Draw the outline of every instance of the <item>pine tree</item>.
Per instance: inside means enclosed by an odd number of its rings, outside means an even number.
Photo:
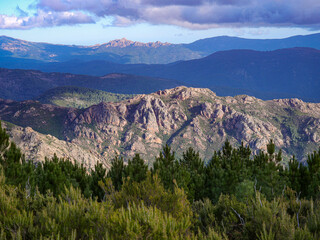
[[[4,152],[4,151],[9,145],[9,136],[6,132],[6,130],[2,128],[2,125],[0,120],[0,158],[1,156]]]
[[[176,167],[175,161],[176,163],[175,157],[175,153],[171,152],[171,148],[167,145],[163,147],[163,148],[159,155],[154,162],[152,170],[153,174],[158,174],[162,182],[166,189],[170,189],[173,190],[174,184],[173,185],[173,181],[175,178],[175,165]]]
[[[187,193],[188,191],[188,184],[190,181],[190,174],[185,168],[180,165],[179,161],[176,160],[175,155],[175,154],[168,145],[167,145],[163,147],[163,150],[156,159],[153,165],[152,172],[153,174],[157,174],[160,177],[161,181],[166,189],[171,189],[169,190],[174,191],[175,186],[175,182],[180,188],[183,188]]]
[[[109,171],[108,172],[107,177],[111,179],[114,187],[116,191],[120,190],[123,183],[124,171],[125,167],[124,166],[124,162],[122,157],[116,156],[111,162],[111,167]]]
[[[187,151],[183,153],[183,156],[180,161],[181,166],[187,170],[189,172],[190,176],[190,180],[189,180],[187,185],[188,189],[188,199],[192,201],[201,199],[203,197],[205,189],[204,190],[205,176],[205,168],[204,163],[200,157],[199,152],[195,152],[191,146]]]
[[[139,154],[135,154],[135,155],[132,160],[129,160],[124,172],[126,178],[129,177],[130,179],[130,181],[140,182],[146,179],[147,175],[148,167],[144,160],[142,158],[141,159]]]
[[[308,176],[309,176],[311,181],[309,185],[308,186],[308,193],[309,197],[316,197],[319,195],[320,177],[320,148],[319,151],[315,151],[311,154],[308,155],[308,161],[307,159],[308,169]]]
[[[105,193],[104,192],[99,185],[99,182],[104,180],[104,179],[106,176],[106,168],[103,167],[102,163],[97,163],[95,166],[94,170],[91,170],[91,181],[90,188],[92,192],[93,197],[98,197],[98,199],[100,202],[103,198]]]

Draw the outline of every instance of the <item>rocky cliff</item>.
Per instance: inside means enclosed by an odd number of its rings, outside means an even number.
[[[93,149],[92,150],[76,144],[61,140],[49,134],[45,135],[35,131],[32,128],[28,127],[25,128],[6,123],[3,123],[3,127],[5,127],[10,136],[12,141],[15,142],[25,155],[26,160],[31,160],[35,162],[39,162],[44,161],[46,157],[49,158],[53,157],[55,153],[59,158],[65,158],[77,163],[82,164],[89,169],[94,167],[97,162],[103,162],[106,168],[110,168],[109,161],[102,161],[101,157],[99,153]]]
[[[266,148],[267,141],[272,138],[278,148],[282,149],[286,158],[294,153],[300,160],[309,152],[317,149],[320,144],[320,104],[314,103],[305,103],[298,99],[288,99],[265,101],[252,97],[244,95],[233,97],[218,97],[208,89],[178,87],[146,95],[139,95],[131,99],[116,103],[101,103],[82,110],[77,109],[56,107],[29,101],[20,103],[9,101],[0,101],[0,118],[24,127],[28,126],[37,131],[52,134],[59,138],[54,141],[72,145],[95,154],[94,162],[98,159],[108,165],[111,158],[117,154],[122,155],[127,159],[137,153],[150,162],[152,162],[164,144],[170,144],[179,155],[189,147],[193,147],[200,152],[201,156],[206,160],[210,158],[215,150],[219,150],[227,138],[235,145],[240,143],[249,144],[254,151]],[[82,156],[92,158],[88,154]],[[44,119],[46,115],[52,117]]]

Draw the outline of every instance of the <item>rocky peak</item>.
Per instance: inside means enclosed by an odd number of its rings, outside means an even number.
[[[160,41],[145,43],[128,40],[125,38],[120,38],[122,39],[118,39],[110,41],[107,43],[100,45],[106,48],[114,47],[123,48],[131,46],[138,47],[143,47],[158,48],[158,47],[171,45],[171,44],[166,42],[164,43],[160,42]]]
[[[184,100],[189,99],[197,98],[202,96],[206,96],[212,98],[216,96],[216,94],[209,89],[207,88],[196,88],[181,86],[171,89],[163,90],[161,90],[155,93],[158,95],[163,96],[169,96],[169,97],[184,101]]]
[[[299,111],[305,113],[315,115],[319,117],[320,117],[320,104],[316,103],[307,103],[302,101],[302,100],[295,98],[291,99],[279,99],[268,101],[266,102],[271,102],[276,103],[282,106],[295,111]]]
[[[100,126],[105,125],[122,126],[126,124],[126,118],[127,110],[126,105],[122,104],[106,103],[103,102],[97,105],[94,105],[86,109],[83,113],[79,114],[75,119],[73,115],[72,114],[72,118],[69,119],[76,124],[89,124],[98,125]]]
[[[177,125],[181,120],[186,118],[186,115],[175,105],[167,104],[160,98],[154,95],[146,95],[141,98],[141,100],[134,113],[134,122],[137,122],[143,125],[141,126],[150,132],[156,133],[160,130],[168,133],[175,129]]]

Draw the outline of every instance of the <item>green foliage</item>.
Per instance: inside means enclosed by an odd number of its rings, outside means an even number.
[[[46,104],[51,104],[63,107],[84,108],[103,102],[116,102],[131,98],[135,95],[131,94],[123,94],[111,93],[103,91],[86,88],[69,86],[64,87],[59,87],[51,89],[46,92],[36,99],[39,101]]]
[[[221,193],[228,194],[234,193],[239,183],[243,181],[247,178],[252,179],[253,166],[253,162],[250,158],[250,149],[243,146],[243,144],[237,149],[233,148],[227,140],[224,146],[223,145],[222,151],[216,152],[209,163],[206,168],[206,197],[207,197],[214,201],[218,200]]]
[[[244,181],[240,183],[236,186],[235,193],[234,193],[237,199],[244,202],[245,201],[249,199],[249,198],[254,196],[254,182],[250,180],[246,179]]]
[[[66,186],[67,188],[72,187],[76,188],[80,188],[83,193],[88,197],[93,193],[90,187],[91,176],[88,175],[86,170],[83,165],[79,165],[76,163],[72,163],[70,160],[60,159],[55,155],[51,160],[47,159],[42,163],[39,163],[36,169],[36,185],[40,192],[44,194],[49,190],[56,196],[64,192]]]
[[[2,128],[1,121],[0,124],[0,152],[3,153],[5,149],[9,146],[9,138],[8,134],[7,134],[5,129]]]
[[[211,228],[209,228],[214,226],[215,224],[216,216],[214,213],[214,206],[210,200],[209,199],[205,199],[203,200],[195,201],[192,205],[192,209],[194,213],[195,222],[195,226],[196,230],[197,228],[204,232],[208,232]]]
[[[231,239],[239,239],[243,234],[246,216],[246,204],[238,201],[236,199],[234,196],[225,195],[221,195],[217,203],[214,207],[213,212],[215,216],[215,220],[214,224],[215,228],[224,233]]]
[[[280,198],[276,198],[270,202],[266,200],[266,198],[257,192],[256,196],[248,204],[248,221],[245,226],[246,233],[250,239],[255,238],[259,232],[262,239],[270,239],[271,236],[274,236],[274,239],[294,239],[295,223],[292,218],[287,211],[287,202]]]
[[[165,190],[157,175],[151,176],[151,173],[149,172],[146,179],[139,183],[137,182],[125,181],[120,191],[117,192],[110,186],[108,182],[102,185],[108,198],[111,200],[116,208],[125,207],[132,203],[139,205],[142,201],[147,207],[151,206],[155,206],[159,209],[170,214],[174,217],[178,219],[183,217],[187,215],[191,215],[191,208],[183,189],[178,188],[176,184],[173,192]]]
[[[128,161],[128,165],[125,167],[124,174],[127,179],[129,176],[130,181],[138,182],[138,183],[146,179],[147,176],[148,166],[143,159],[141,159],[139,154],[136,154],[133,158],[133,159]]]
[[[204,163],[200,157],[198,152],[196,152],[190,147],[183,155],[182,159],[180,161],[181,168],[182,168],[186,169],[189,174],[189,181],[187,182],[188,198],[190,201],[194,200],[198,200],[202,198],[204,195],[203,186],[205,182],[205,167]]]
[[[261,152],[251,157],[251,149],[242,145],[235,148],[227,141],[221,151],[217,151],[206,166],[197,152],[190,148],[185,152],[180,160],[176,159],[169,146],[165,146],[157,158],[151,172],[138,154],[125,165],[122,157],[115,157],[108,172],[101,163],[89,172],[83,166],[55,156],[37,164],[25,160],[23,155],[14,143],[10,143],[8,134],[0,127],[0,239],[187,239],[228,239],[259,240],[280,239],[312,240],[320,238],[320,200],[319,196],[320,174],[320,150],[309,155],[306,165],[301,164],[293,156],[287,168],[280,167],[281,152],[276,153],[270,140],[267,153]]]
[[[308,175],[310,179],[310,181],[308,187],[308,195],[314,197],[319,197],[320,176],[320,175],[320,148],[318,152],[314,151],[313,153],[308,156],[307,165],[308,163]]]
[[[106,176],[106,170],[103,166],[102,163],[97,163],[95,166],[94,170],[91,170],[91,178],[90,187],[93,196],[97,196],[99,201],[101,201],[102,200],[104,196],[104,192],[99,185],[99,182],[104,180],[104,179]]]
[[[138,205],[132,204],[125,208],[121,208],[115,211],[113,215],[110,217],[108,225],[110,230],[112,229],[110,236],[114,239],[161,239],[182,239],[189,234],[189,230],[191,223],[189,215],[184,217],[185,218],[176,219],[169,214],[164,213],[156,207],[147,207],[142,203]]]
[[[47,204],[38,215],[37,219],[42,236],[52,236],[56,237],[60,235],[66,238],[70,238],[74,233],[77,239],[101,239],[105,237],[108,231],[107,227],[108,217],[112,211],[112,207],[108,202],[100,203],[91,199],[85,199],[78,188],[78,190],[71,187],[70,189],[66,189],[65,193],[58,197],[59,198],[49,202]]]
[[[123,182],[124,170],[125,169],[124,164],[123,158],[121,157],[116,156],[111,162],[111,167],[108,172],[107,177],[110,178],[111,178],[113,185],[114,186],[116,190],[120,190]]]
[[[270,156],[274,156],[273,155],[275,151],[275,144],[274,144],[272,139],[270,139],[269,143],[267,145],[267,151]]]
[[[175,154],[168,145],[165,145],[159,155],[153,164],[152,173],[156,174],[160,177],[161,181],[165,188],[170,190],[173,191],[175,187],[175,184],[179,185],[177,186],[184,188],[188,193],[188,184],[190,181],[190,173],[187,172],[185,168],[181,167],[179,161],[175,158]]]
[[[262,150],[258,155],[254,156],[252,172],[254,179],[252,178],[256,183],[255,187],[265,194],[268,199],[272,199],[272,198],[281,194],[283,190],[287,184],[286,174],[283,169],[283,167],[275,162],[274,159],[270,158],[270,155],[265,153]]]

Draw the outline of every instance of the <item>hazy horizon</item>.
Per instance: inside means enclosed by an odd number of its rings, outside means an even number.
[[[57,43],[53,41],[47,40],[49,41],[30,40],[3,34],[0,35],[0,37],[7,37],[25,41],[39,43],[43,43],[61,45],[70,45],[87,46],[91,46],[103,44],[113,41],[118,40],[125,39],[129,41],[146,43],[155,42],[159,41],[163,43],[178,44],[186,44],[194,42],[200,40],[209,38],[224,37],[231,37],[244,39],[261,40],[268,40],[285,39],[298,36],[305,36],[317,34],[320,34],[320,32],[317,32],[313,33],[299,34],[289,35],[285,37],[280,37],[260,38],[252,36],[253,37],[246,37],[227,35],[221,35],[196,39],[192,41],[186,42],[172,42],[156,40],[154,41],[139,41],[133,40],[124,36],[120,38],[116,38],[109,40],[107,40],[103,42],[87,44],[66,43]]]

